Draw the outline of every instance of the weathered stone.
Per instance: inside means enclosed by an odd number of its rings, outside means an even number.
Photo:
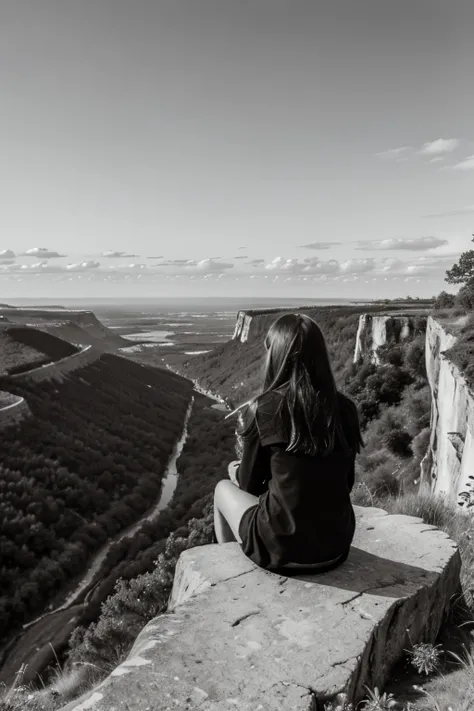
[[[244,557],[237,543],[192,548],[180,555],[169,612],[151,621],[139,635],[129,657],[96,688],[63,710],[93,708],[97,711],[160,711],[194,709],[213,711],[236,708],[240,711],[315,711],[319,702],[344,692],[355,703],[365,695],[365,687],[383,687],[394,664],[411,644],[421,641],[434,641],[450,599],[459,589],[460,558],[454,543],[442,532],[416,518],[389,514],[377,508],[357,508],[357,534],[347,563],[330,573],[315,575],[293,574],[287,578],[258,568]]]

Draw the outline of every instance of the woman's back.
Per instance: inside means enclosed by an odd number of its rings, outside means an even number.
[[[333,450],[325,454],[310,454],[287,451],[289,440],[288,428],[285,424],[285,398],[281,392],[269,392],[259,400],[255,416],[254,446],[247,449],[247,456],[239,469],[239,481],[244,491],[256,486],[252,478],[263,476],[261,483],[263,489],[258,506],[243,517],[241,528],[245,538],[244,551],[263,567],[278,567],[288,562],[313,563],[328,561],[341,554],[350,546],[354,531],[354,517],[349,495],[354,482],[355,448],[348,447],[345,440],[336,438]],[[352,402],[338,393],[338,406],[344,431],[350,434],[353,421],[357,422],[357,413]]]

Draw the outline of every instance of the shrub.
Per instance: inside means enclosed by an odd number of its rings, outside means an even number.
[[[388,433],[387,433],[384,439],[384,443],[389,450],[395,454],[404,457],[408,457],[412,455],[411,443],[412,439],[410,435],[406,430],[400,429],[395,429]]]

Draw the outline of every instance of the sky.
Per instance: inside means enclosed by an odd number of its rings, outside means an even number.
[[[457,289],[444,284],[445,272],[469,246],[474,226],[474,94],[472,90],[474,2],[463,0],[155,0],[1,0],[0,17],[0,301],[13,297],[291,296],[308,298],[426,296]]]

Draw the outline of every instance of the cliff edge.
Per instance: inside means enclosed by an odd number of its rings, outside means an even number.
[[[421,465],[421,488],[442,496],[464,508],[471,508],[474,504],[474,395],[458,367],[445,354],[456,342],[456,336],[448,332],[442,324],[432,317],[428,317],[425,354],[427,375],[431,390],[431,430],[429,446]]]
[[[319,711],[324,703],[341,693],[356,704],[365,695],[367,687],[383,687],[393,665],[412,643],[435,640],[444,612],[452,597],[459,589],[460,556],[453,542],[442,532],[414,517],[391,515],[376,508],[357,508],[357,534],[348,560],[339,569],[319,576],[300,574],[285,577],[260,569],[243,555],[237,543],[204,546],[186,550],[179,559],[168,612],[150,622],[139,635],[128,657],[96,688],[64,707],[62,711],[131,711],[185,709],[212,711],[237,708],[241,711]]]

